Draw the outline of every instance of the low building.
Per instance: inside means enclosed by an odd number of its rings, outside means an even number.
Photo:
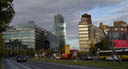
[[[110,33],[108,33],[110,44],[111,47],[118,48],[128,48],[128,32],[127,34],[128,30],[128,24],[127,26],[126,22],[122,21],[115,21],[114,24],[114,26],[109,27],[109,31],[108,32]]]
[[[46,42],[45,43],[46,39],[45,34],[45,29],[43,29],[35,25],[33,21],[31,21],[27,24],[20,24],[15,26],[11,26],[7,28],[5,32],[3,32],[3,36],[5,40],[5,44],[8,43],[9,43],[10,39],[12,41],[16,40],[20,40],[23,45],[28,46],[26,48],[30,49],[34,49],[35,51],[40,50],[46,48],[47,45],[45,44]]]
[[[89,28],[91,28],[90,32],[91,30],[91,37],[89,37],[94,39],[94,43],[96,44],[101,42],[105,39],[106,35],[104,31],[100,28],[95,26],[96,25],[93,25]]]

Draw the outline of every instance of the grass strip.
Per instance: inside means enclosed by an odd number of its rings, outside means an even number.
[[[75,62],[72,60],[57,60],[42,58],[37,58],[39,59],[35,58],[31,58],[31,60],[37,60],[45,62],[50,62],[57,63],[66,64],[73,65],[84,66],[95,67],[99,67],[107,69],[109,68],[110,69],[128,69],[128,62],[122,62],[122,66],[120,63],[116,62],[108,61],[94,60],[79,60],[76,62]]]

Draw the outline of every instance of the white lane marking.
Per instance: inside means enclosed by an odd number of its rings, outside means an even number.
[[[32,69],[22,64],[14,62],[13,60],[12,62],[26,69]]]
[[[12,63],[7,59],[8,60],[6,60],[9,65],[14,67],[12,68],[14,69],[19,69],[17,66]]]
[[[41,68],[33,65],[25,64],[30,67],[35,67],[37,69],[43,69]]]

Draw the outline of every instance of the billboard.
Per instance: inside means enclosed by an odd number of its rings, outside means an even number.
[[[70,54],[70,45],[66,45],[65,48],[65,54]]]
[[[128,47],[128,43],[127,40],[113,40],[114,46],[116,48],[127,48]]]

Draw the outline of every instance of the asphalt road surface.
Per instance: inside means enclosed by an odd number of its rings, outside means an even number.
[[[90,67],[80,66],[68,65],[64,64],[52,63],[47,62],[35,61],[34,60],[32,61],[28,60],[27,62],[23,63],[17,63],[16,60],[12,59],[5,59],[4,63],[3,64],[3,69],[102,69],[104,68]]]

